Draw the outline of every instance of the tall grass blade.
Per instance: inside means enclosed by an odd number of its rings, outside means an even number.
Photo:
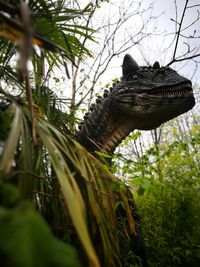
[[[11,126],[11,129],[7,139],[5,145],[3,153],[0,164],[0,170],[1,170],[7,174],[8,174],[13,164],[13,159],[15,154],[16,148],[20,135],[22,124],[22,112],[20,108],[16,105],[13,102],[9,108],[9,110],[14,116]]]

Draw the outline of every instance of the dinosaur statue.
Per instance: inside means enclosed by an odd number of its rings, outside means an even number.
[[[115,149],[126,136],[135,129],[144,130],[149,130],[154,129],[163,123],[191,109],[195,104],[195,100],[193,94],[191,81],[181,76],[175,71],[168,67],[160,67],[158,62],[155,62],[153,66],[143,67],[139,67],[130,55],[125,55],[122,67],[123,75],[122,79],[110,88],[110,92],[107,90],[104,91],[104,98],[98,97],[95,104],[91,104],[90,111],[84,115],[84,122],[79,127],[80,131],[77,135],[77,140],[90,151],[100,150],[105,153],[112,155]]]
[[[160,67],[159,63],[155,62],[153,66],[144,67],[140,67],[128,53],[124,58],[122,68],[123,76],[120,81],[114,84],[109,91],[105,89],[103,97],[97,97],[96,104],[92,104],[89,112],[85,114],[83,123],[79,127],[79,131],[76,137],[79,143],[86,147],[89,152],[99,151],[106,153],[112,156],[115,149],[126,136],[135,129],[144,130],[150,130],[159,126],[163,123],[178,116],[183,113],[191,109],[195,104],[195,100],[193,94],[191,81],[181,76],[175,71],[168,67]],[[129,189],[127,193],[133,217],[136,222],[136,228],[138,235],[133,237],[128,249],[132,246],[134,253],[142,258],[142,265],[147,266],[145,258],[144,246],[140,232],[140,219]],[[133,262],[129,262],[126,266],[130,266]]]

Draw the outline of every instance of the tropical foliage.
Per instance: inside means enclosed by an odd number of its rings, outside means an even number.
[[[0,215],[1,233],[0,252],[1,262],[5,266],[99,266],[106,263],[108,267],[120,265],[121,259],[119,248],[119,243],[122,237],[126,239],[134,232],[134,222],[132,217],[127,215],[127,224],[120,228],[116,220],[115,208],[120,203],[124,204],[124,209],[130,214],[126,198],[123,192],[124,188],[108,170],[107,165],[101,163],[74,140],[68,130],[76,119],[69,116],[68,108],[63,109],[62,104],[51,88],[50,81],[56,67],[64,66],[67,76],[69,76],[67,62],[74,65],[83,57],[91,55],[89,51],[79,40],[83,38],[93,41],[93,30],[78,23],[82,16],[86,14],[89,16],[93,11],[93,6],[90,2],[83,10],[66,8],[65,1],[29,1],[28,7],[24,1],[0,1],[0,6],[4,12],[0,14],[1,32],[0,49],[1,67],[0,106],[0,153]],[[57,239],[51,233],[44,219],[45,219]]]

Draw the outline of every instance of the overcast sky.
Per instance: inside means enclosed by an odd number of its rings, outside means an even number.
[[[171,19],[175,19],[176,14],[175,9],[174,0],[161,1],[163,0],[156,0],[154,7],[154,14],[163,14],[157,19],[158,25],[161,31],[168,33],[173,33],[175,30],[175,23]],[[182,33],[188,36],[193,36],[195,30],[196,31],[195,36],[199,36],[199,38],[195,38],[185,39],[181,38],[179,43],[178,50],[178,54],[180,55],[185,52],[186,52],[188,48],[183,42],[189,43],[192,50],[195,46],[198,50],[198,53],[200,53],[200,19],[194,24],[187,29]],[[194,6],[186,10],[185,16],[183,22],[183,28],[187,27],[197,19],[200,14],[200,0],[189,0],[188,6]],[[187,62],[176,64],[177,69],[183,67],[182,72],[188,74],[192,75],[195,69],[195,64],[192,64],[192,59]],[[177,0],[178,21],[180,21],[185,4],[185,0]],[[195,81],[200,82],[200,68],[199,67],[193,79],[195,83]],[[170,35],[166,40],[166,46],[170,41]],[[160,36],[160,39],[164,38],[164,34]],[[200,63],[200,57],[196,58]],[[173,45],[170,51],[174,52],[173,51]],[[199,6],[194,7],[198,4]]]
[[[144,57],[152,65],[155,61],[159,61],[163,66],[170,62],[174,49],[174,43],[170,45],[174,37],[175,27],[175,22],[171,20],[176,18],[175,0],[156,0],[153,5],[153,11],[152,15],[157,18],[147,25],[147,31],[150,32],[156,27],[156,34],[151,36],[140,43],[140,53],[135,46],[128,51],[138,61],[139,65],[145,65]],[[199,36],[199,38],[188,38],[186,39],[180,38],[177,51],[177,55],[181,55],[187,51],[188,47],[184,42],[185,42],[189,45],[191,49],[196,48],[200,54],[200,20],[193,25],[192,25],[182,33],[188,36],[192,36],[196,30],[196,36]],[[112,22],[112,19],[117,18],[117,10],[115,6],[119,5],[122,9],[132,1],[124,0],[125,1],[117,0],[110,0],[109,3],[104,3],[96,14],[96,20],[98,21],[106,19],[106,15]],[[191,60],[170,65],[188,78],[193,78],[193,82],[200,82],[200,68],[197,69],[195,75],[193,76],[196,66]],[[120,55],[119,57],[112,61],[107,72],[107,74],[110,78],[113,73],[113,77],[118,77],[121,73],[120,66],[124,55]],[[200,6],[187,9],[183,22],[183,26],[184,28],[194,22],[198,15],[198,9],[200,13]],[[185,3],[185,0],[176,0],[177,4],[178,23],[180,21]],[[130,27],[129,31],[133,30],[139,26],[141,22],[138,16],[138,20],[135,16],[132,21],[129,21],[129,25],[126,26],[126,30]],[[189,0],[189,6],[200,5],[199,0]],[[144,8],[148,7],[148,3],[153,2],[150,0],[143,0],[143,6]],[[121,38],[123,37],[123,33],[121,31]],[[143,55],[143,59],[141,55],[141,49]],[[195,59],[200,61],[200,57]],[[98,42],[101,43],[101,38]],[[104,80],[105,76],[101,78]],[[113,72],[110,72],[111,68]],[[166,48],[168,48],[166,52]]]
[[[144,3],[141,8],[148,9],[149,3],[153,1],[153,11],[152,15],[157,18],[146,24],[145,32],[152,33],[156,27],[155,34],[152,34],[147,38],[140,42],[138,46],[133,46],[127,51],[113,58],[105,72],[100,78],[98,83],[95,87],[95,90],[100,93],[107,83],[111,83],[112,79],[122,76],[121,68],[123,57],[127,52],[130,53],[140,66],[148,64],[152,65],[155,61],[159,61],[161,66],[165,66],[172,58],[174,50],[174,44],[170,44],[174,37],[175,27],[175,22],[171,20],[176,18],[175,0],[140,0]],[[134,11],[140,1],[126,0],[109,0],[111,1],[102,3],[101,6],[94,14],[93,22],[91,27],[95,29],[101,28],[101,26],[118,20],[120,12],[133,2],[134,4],[128,10],[129,14]],[[182,33],[188,35],[186,36],[193,35],[196,30],[196,36],[199,36],[199,38],[192,38],[186,39],[180,38],[177,51],[177,55],[182,55],[187,51],[188,47],[183,42],[189,43],[191,49],[196,48],[200,54],[200,19]],[[197,83],[200,84],[200,63],[195,65],[191,59],[180,63],[172,64],[171,67],[178,71],[182,75],[192,80],[193,84]],[[141,16],[139,15],[127,21],[118,34],[114,44],[117,48],[118,45],[123,46],[124,38],[125,34],[134,34],[141,25]],[[97,31],[94,36],[97,43],[89,42],[85,45],[94,53],[94,58],[86,57],[85,60],[85,64],[82,68],[87,71],[94,62],[95,57],[99,52],[103,45],[105,37],[104,28],[100,31]],[[197,19],[198,14],[197,9],[200,14],[200,6],[187,9],[182,26],[185,28]],[[178,21],[180,21],[183,10],[185,4],[185,0],[176,0],[177,4]],[[60,86],[64,96],[68,96],[71,94],[70,85],[67,87],[65,82],[62,83],[64,84]],[[86,90],[91,87],[92,73],[90,73],[84,84]],[[196,5],[200,5],[200,0],[189,0],[189,6]],[[88,4],[89,0],[83,0],[79,3],[84,7]],[[142,19],[145,21],[145,16],[149,16],[150,11],[147,11]],[[85,72],[80,74],[79,80],[82,79]],[[200,57],[195,59],[200,62]],[[133,42],[138,41],[134,38]],[[63,71],[63,76],[65,76],[65,72]]]

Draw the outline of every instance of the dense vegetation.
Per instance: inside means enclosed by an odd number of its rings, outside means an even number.
[[[179,130],[174,122],[165,126],[165,130],[162,134],[162,138],[160,144],[155,145],[146,150],[135,164],[130,158],[123,158],[124,164],[122,168],[122,174],[127,176],[127,180],[133,189],[139,211],[142,218],[143,232],[150,266],[198,266],[200,262],[200,228],[199,224],[200,216],[200,194],[199,196],[200,184],[199,176],[200,170],[200,166],[199,162],[200,158],[199,150],[200,142],[199,138],[200,134],[199,118],[195,115],[195,120],[191,118],[190,127],[187,132]],[[139,141],[140,132],[131,136],[125,141],[132,142]],[[122,144],[123,149],[128,144]],[[120,156],[119,154],[116,159],[119,160]],[[186,123],[184,117],[182,122]]]
[[[162,130],[162,138],[150,146],[141,141],[142,133],[137,131],[127,138],[116,152],[112,170],[122,179],[122,183],[111,174],[107,165],[101,163],[76,142],[73,138],[80,117],[95,94],[94,87],[96,80],[94,80],[90,91],[84,92],[89,75],[80,78],[80,92],[75,86],[80,62],[88,59],[92,54],[86,45],[86,41],[95,42],[94,31],[89,25],[89,19],[100,7],[101,1],[90,3],[83,8],[72,8],[69,1],[41,1],[30,0],[28,9],[22,0],[0,1],[0,7],[5,13],[1,13],[0,68],[0,263],[7,267],[55,266],[59,267],[100,266],[120,266],[122,256],[119,252],[119,246],[124,236],[128,239],[134,229],[134,225],[127,202],[124,184],[129,184],[132,189],[142,221],[142,230],[146,246],[148,263],[151,267],[178,266],[200,266],[200,181],[199,177],[200,171],[200,127],[198,110],[190,115],[189,122],[187,117],[168,123]],[[119,205],[123,206],[126,212],[123,219],[127,222],[121,228],[117,226],[115,208]],[[59,87],[63,82],[73,89],[69,102],[60,96],[63,89]],[[130,149],[136,146],[144,148],[138,153]],[[61,69],[66,73],[64,78],[56,74]],[[71,69],[72,83],[68,78]],[[135,257],[130,252],[127,257]],[[98,243],[95,238],[98,231]],[[140,265],[136,258],[136,266]],[[40,48],[33,46],[38,43]]]

